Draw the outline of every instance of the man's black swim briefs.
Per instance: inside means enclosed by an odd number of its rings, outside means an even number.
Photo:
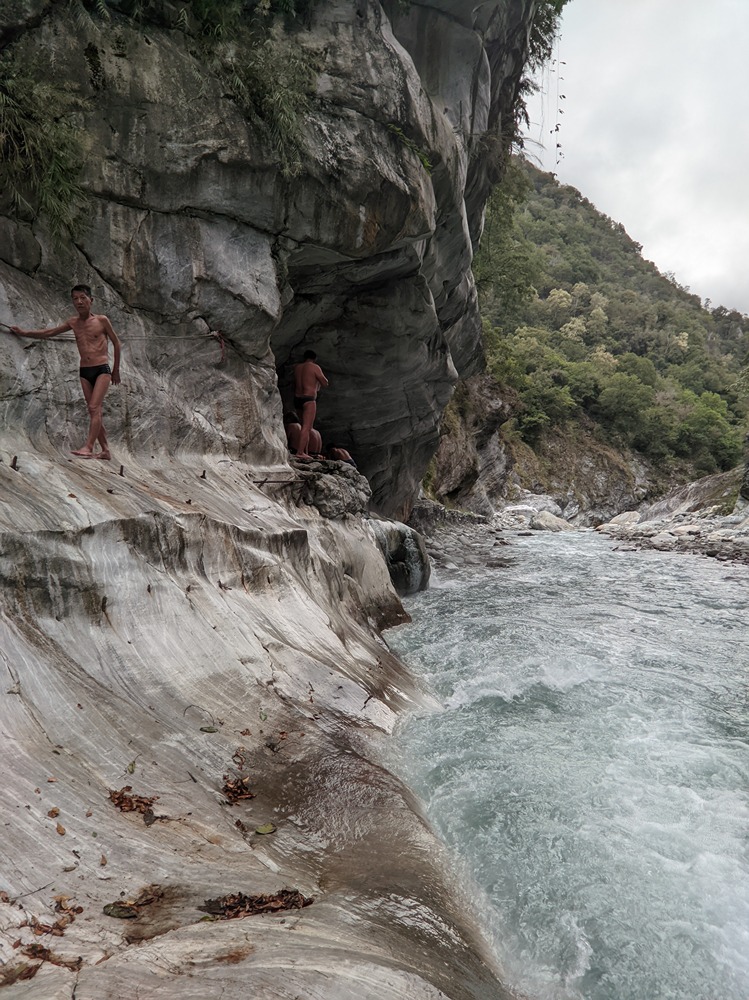
[[[301,396],[294,396],[294,404],[296,410],[301,410],[306,402],[315,402],[317,397]]]
[[[89,382],[92,387],[94,387],[97,379],[100,375],[111,375],[111,369],[108,364],[98,365],[99,366],[81,367],[80,370],[80,378]]]

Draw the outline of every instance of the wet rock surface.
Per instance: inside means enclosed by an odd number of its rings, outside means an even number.
[[[321,989],[328,998],[475,998],[509,996],[442,851],[408,791],[376,763],[378,747],[403,709],[432,703],[380,640],[376,625],[403,615],[367,519],[323,517],[315,507],[267,495],[271,481],[288,479],[288,466],[259,472],[235,462],[209,462],[198,471],[175,462],[136,463],[75,462],[26,450],[15,439],[16,469],[0,461],[3,504],[0,510],[0,656],[6,675],[0,721],[9,741],[0,940],[3,984],[26,1000],[97,1000],[120,993],[124,981],[140,997],[290,998]],[[206,920],[205,901],[234,899],[237,919]],[[311,904],[291,909],[275,908],[291,889]],[[265,912],[240,914],[249,898],[266,900]]]
[[[483,569],[502,569],[512,557],[506,546],[510,544],[504,525],[497,519],[464,511],[449,509],[438,503],[422,498],[415,504],[409,523],[422,534],[429,558],[440,578],[445,579],[456,573],[479,572]],[[511,527],[518,527],[517,522],[513,521]]]
[[[395,589],[402,596],[415,593],[427,588],[431,570],[429,558],[424,539],[412,526],[375,517],[371,520],[370,524],[378,544],[384,556]]]

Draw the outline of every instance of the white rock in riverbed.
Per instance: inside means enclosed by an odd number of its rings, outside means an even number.
[[[554,532],[573,531],[577,530],[565,520],[547,511],[539,511],[530,520],[530,529],[537,531],[549,531]]]

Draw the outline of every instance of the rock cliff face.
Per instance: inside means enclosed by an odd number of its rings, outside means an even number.
[[[502,430],[502,425],[512,416],[516,402],[511,390],[504,390],[488,373],[469,378],[458,387],[443,418],[440,441],[430,479],[431,488],[440,500],[486,516],[520,505],[530,510],[548,510],[579,526],[596,526],[623,511],[637,507],[650,495],[661,495],[672,485],[659,470],[647,464],[644,459],[626,448],[614,449],[584,427],[549,429],[533,450],[516,435]],[[671,477],[678,482],[678,472]]]
[[[281,420],[287,365],[309,346],[316,350],[332,384],[320,402],[320,427],[350,447],[370,481],[378,511],[405,515],[437,439],[437,422],[457,377],[479,366],[478,320],[470,263],[491,164],[482,157],[483,139],[508,110],[521,69],[533,0],[505,0],[480,6],[443,2],[388,11],[367,0],[321,3],[292,43],[314,53],[319,69],[299,177],[284,177],[269,146],[172,24],[181,5],[159,2],[160,22],[138,27],[118,15],[107,29],[70,19],[70,6],[57,0],[12,0],[0,10],[0,39],[26,65],[41,62],[87,97],[84,185],[89,195],[85,227],[58,246],[34,214],[0,217],[0,322],[40,329],[70,314],[67,289],[86,281],[124,341],[121,387],[111,389],[105,407],[114,461],[73,461],[66,454],[81,442],[85,421],[73,344],[1,338],[0,658],[5,675],[0,704],[7,743],[0,985],[17,998],[189,997],[468,998],[507,996],[436,843],[406,791],[376,763],[378,743],[405,707],[431,704],[387,650],[378,629],[405,619],[355,480],[330,468],[310,476],[287,463]],[[241,893],[274,897],[284,888],[298,889],[313,905],[236,920],[201,921],[203,901]]]
[[[125,21],[101,30],[82,28],[52,0],[17,0],[3,16],[5,33],[22,59],[46,58],[89,99],[85,185],[90,195],[85,226],[75,241],[54,249],[39,223],[4,221],[1,315],[35,327],[60,316],[72,278],[92,284],[98,308],[108,313],[126,342],[128,379],[118,407],[110,404],[112,432],[134,450],[219,451],[233,458],[272,463],[282,458],[276,367],[284,374],[308,346],[316,350],[332,385],[319,404],[319,424],[326,438],[343,438],[372,484],[375,505],[385,514],[403,516],[437,442],[437,422],[458,375],[469,375],[480,366],[480,325],[470,264],[487,191],[485,137],[509,110],[522,67],[532,0],[505,0],[477,8],[460,2],[394,9],[392,22],[378,3],[344,1],[319,3],[310,27],[296,31],[293,43],[313,55],[319,70],[314,101],[305,123],[305,158],[300,176],[284,178],[267,143],[240,111],[218,79],[201,67],[183,32],[148,25],[146,32]],[[33,351],[20,373],[35,427],[42,425],[48,375],[58,384],[66,416],[79,391],[67,360],[57,365],[46,352],[43,372]],[[205,336],[218,329],[224,336],[227,360],[220,366],[217,342]],[[68,444],[65,428],[51,431],[55,447]]]

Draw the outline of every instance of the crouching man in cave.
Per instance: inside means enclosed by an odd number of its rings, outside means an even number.
[[[316,414],[316,406],[317,394],[320,387],[327,387],[329,383],[316,361],[316,355],[314,351],[308,350],[304,354],[302,363],[295,365],[294,370],[295,388],[294,407],[301,417],[302,427],[297,448],[297,458],[308,459],[312,457],[308,452],[310,437]]]
[[[83,446],[71,453],[79,458],[107,460],[111,458],[106,434],[102,420],[102,403],[110,384],[118,385],[120,381],[119,371],[121,344],[107,317],[91,313],[92,297],[90,286],[80,284],[73,287],[71,297],[77,315],[52,329],[29,331],[15,326],[8,328],[17,336],[44,339],[72,329],[80,356],[80,380],[90,419],[88,438]],[[108,348],[110,339],[114,349],[113,368],[109,366]],[[99,452],[93,452],[97,439],[101,447]]]

